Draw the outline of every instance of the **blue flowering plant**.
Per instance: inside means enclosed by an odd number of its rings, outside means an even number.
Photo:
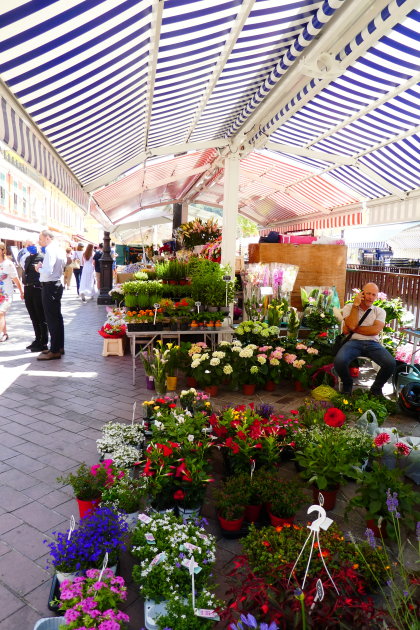
[[[102,573],[97,569],[88,569],[85,577],[77,577],[72,581],[66,580],[62,582],[59,604],[60,611],[64,612],[65,626],[66,630],[86,630],[91,627],[100,630],[118,630],[126,627],[130,617],[117,608],[126,600],[126,589],[123,577],[116,577],[111,570],[107,569]]]
[[[98,509],[81,520],[77,535],[80,546],[84,549],[89,558],[89,566],[97,568],[101,567],[105,554],[108,553],[108,565],[112,565],[116,563],[118,558],[119,552],[126,548],[125,541],[125,536],[128,530],[128,525],[123,514],[119,513],[111,508],[105,506]]]
[[[88,549],[82,544],[78,535],[78,530],[73,531],[71,534],[69,528],[65,533],[61,532],[52,532],[56,539],[51,542],[44,540],[44,542],[49,548],[50,552],[50,556],[47,562],[47,568],[52,566],[57,571],[65,573],[75,573],[83,570],[89,567],[89,562],[90,558]]]
[[[269,624],[264,622],[260,623],[255,618],[252,614],[248,613],[247,615],[241,614],[240,620],[235,623],[231,623],[229,626],[229,630],[245,630],[249,628],[259,630],[278,630],[278,625],[274,621]]]

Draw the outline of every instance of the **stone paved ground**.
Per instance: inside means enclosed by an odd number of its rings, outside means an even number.
[[[131,421],[133,401],[141,408],[141,402],[149,397],[139,369],[136,387],[131,384],[131,362],[129,357],[101,357],[102,339],[95,333],[105,320],[105,308],[93,302],[80,303],[73,287],[63,298],[66,338],[66,353],[61,360],[42,363],[25,348],[33,339],[32,328],[23,303],[16,298],[8,317],[9,341],[0,346],[0,630],[31,630],[38,618],[52,615],[46,608],[52,577],[45,567],[48,554],[42,540],[49,538],[53,530],[66,530],[71,515],[78,512],[70,489],[58,487],[56,477],[75,468],[82,462],[93,463],[97,461],[95,442],[105,421]],[[209,528],[218,537],[217,572],[221,585],[219,591],[223,595],[223,574],[225,566],[240,549],[239,541],[222,539],[214,518],[210,518]],[[298,407],[304,395],[285,389],[264,396],[264,401],[274,404],[277,410],[288,410]],[[137,597],[135,586],[130,583],[127,610],[131,617],[130,630],[139,630],[143,624],[141,601]],[[419,423],[397,415],[389,423],[419,435]],[[341,490],[337,509],[331,516],[340,522],[345,500],[354,492],[354,485],[350,484]],[[244,401],[240,395],[226,392],[215,400],[218,405]],[[124,556],[122,563],[122,574],[127,578],[130,573],[130,557]],[[291,464],[285,464],[285,474],[295,474]],[[206,515],[213,517],[211,504],[205,506]],[[352,523],[356,530],[362,530],[362,520]],[[300,514],[302,522],[306,520],[304,511]]]

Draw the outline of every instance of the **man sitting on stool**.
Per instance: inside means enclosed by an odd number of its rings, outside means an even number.
[[[356,294],[352,304],[346,304],[343,309],[344,326],[342,331],[346,334],[353,332],[352,337],[340,349],[335,358],[334,367],[343,383],[343,394],[351,395],[353,382],[348,369],[352,361],[360,356],[370,358],[381,367],[369,392],[376,396],[382,396],[382,388],[387,381],[394,372],[396,364],[391,354],[379,342],[379,333],[384,327],[386,314],[384,309],[372,304],[378,297],[378,286],[373,283],[368,283],[363,288],[362,292]],[[359,327],[357,325],[363,315],[370,307],[371,311]]]

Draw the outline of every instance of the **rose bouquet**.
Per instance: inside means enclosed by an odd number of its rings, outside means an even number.
[[[126,589],[123,577],[116,577],[111,570],[107,569],[102,573],[97,569],[89,569],[86,573],[86,577],[76,577],[73,582],[67,581],[62,582],[59,605],[60,611],[64,612],[64,616],[66,623],[66,629],[73,630],[84,628],[96,628],[100,630],[124,628],[130,617],[117,609],[126,599]]]
[[[98,332],[103,338],[111,338],[115,339],[124,337],[126,333],[126,328],[125,324],[117,324],[105,323]]]

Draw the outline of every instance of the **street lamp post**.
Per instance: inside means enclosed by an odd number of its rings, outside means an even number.
[[[112,283],[113,273],[112,266],[113,262],[110,245],[110,232],[104,232],[103,245],[103,254],[99,261],[101,270],[100,285],[100,292],[96,302],[99,304],[112,304],[112,299],[108,292],[112,289],[113,281]]]

